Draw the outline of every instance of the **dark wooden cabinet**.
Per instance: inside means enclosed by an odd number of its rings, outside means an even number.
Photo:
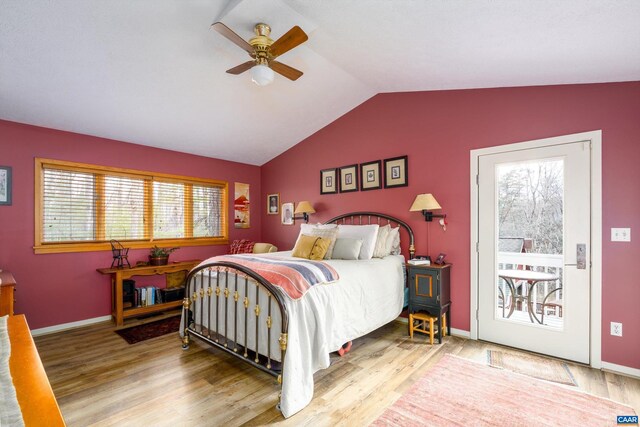
[[[414,313],[422,311],[438,317],[438,342],[442,343],[442,314],[448,313],[447,332],[450,336],[451,325],[450,306],[451,306],[450,295],[450,278],[451,264],[440,265],[415,265],[407,264],[407,276],[409,292],[409,312]]]

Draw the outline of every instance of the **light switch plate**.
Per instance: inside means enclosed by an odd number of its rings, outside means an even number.
[[[611,228],[611,241],[614,242],[630,242],[631,240],[631,233],[630,228]]]

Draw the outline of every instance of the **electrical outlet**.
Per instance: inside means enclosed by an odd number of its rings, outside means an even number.
[[[610,332],[612,336],[622,336],[622,323],[616,322],[611,322],[611,330]]]
[[[630,228],[611,228],[611,241],[614,242],[629,242],[631,241],[631,237]]]

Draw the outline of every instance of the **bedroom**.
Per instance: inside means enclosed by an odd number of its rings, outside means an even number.
[[[368,210],[391,214],[409,223],[415,231],[417,253],[426,251],[428,231],[430,255],[444,252],[453,264],[451,283],[452,314],[450,320],[454,335],[469,336],[471,329],[470,150],[597,130],[602,130],[602,261],[601,367],[638,377],[640,370],[640,315],[634,304],[640,297],[634,278],[640,275],[637,238],[628,243],[611,242],[609,229],[617,227],[637,228],[640,209],[639,175],[640,93],[639,37],[634,26],[639,12],[633,1],[610,7],[608,2],[592,2],[597,13],[575,2],[557,10],[553,21],[542,7],[532,7],[511,17],[519,23],[549,20],[536,55],[558,46],[545,60],[534,63],[517,48],[501,45],[511,28],[498,27],[501,14],[475,21],[470,4],[450,12],[459,15],[460,23],[486,36],[484,50],[470,42],[475,31],[437,24],[437,18],[405,24],[412,43],[428,45],[460,42],[457,63],[441,64],[446,47],[427,53],[411,66],[409,48],[381,50],[387,61],[398,60],[412,71],[373,68],[363,52],[345,48],[335,39],[346,37],[362,50],[373,36],[376,43],[392,43],[407,16],[429,16],[437,10],[393,11],[377,1],[370,22],[383,22],[382,16],[394,17],[382,31],[365,22],[355,23],[358,10],[344,10],[341,16],[297,2],[274,2],[273,10],[256,10],[257,2],[201,3],[178,12],[173,2],[165,2],[150,21],[144,19],[148,7],[127,5],[115,10],[95,4],[85,10],[32,2],[3,2],[1,42],[2,56],[10,53],[11,61],[0,60],[2,98],[0,105],[0,166],[12,167],[12,205],[0,207],[0,268],[11,271],[17,279],[16,313],[25,314],[32,330],[43,332],[110,319],[110,280],[95,271],[111,263],[111,251],[34,254],[34,157],[227,181],[231,197],[235,181],[251,185],[250,229],[229,228],[229,240],[242,239],[272,243],[283,249],[292,248],[300,226],[282,226],[278,216],[266,214],[266,195],[279,192],[281,202],[313,201],[315,211],[310,222],[321,222],[349,211]],[[244,61],[243,52],[208,28],[219,19],[248,39],[254,22],[260,19],[267,20],[277,37],[297,23],[310,35],[307,42],[284,56],[282,61],[306,73],[295,83],[276,76],[272,86],[257,88],[246,75],[230,76],[223,71]],[[319,170],[408,155],[408,187],[325,195],[319,193]],[[433,192],[447,216],[447,231],[408,210],[417,193]],[[228,252],[228,245],[184,246],[172,256],[175,260],[202,259]],[[64,406],[76,407],[86,400],[87,389],[58,397]],[[574,34],[586,26],[600,30],[582,45]],[[610,336],[610,322],[623,323],[623,337]],[[130,261],[146,259],[146,249],[131,249]],[[461,81],[463,69],[477,70]],[[564,61],[563,55],[577,61],[575,66]],[[558,29],[571,22],[567,35]],[[114,26],[123,36],[111,38]],[[453,33],[468,36],[461,41]]]

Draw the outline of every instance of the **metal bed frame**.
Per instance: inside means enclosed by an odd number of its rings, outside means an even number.
[[[183,301],[183,314],[184,324],[182,346],[184,350],[188,349],[191,335],[238,358],[251,365],[277,378],[277,382],[281,385],[287,347],[289,318],[282,291],[254,271],[239,264],[225,261],[214,261],[199,266],[191,270],[186,279],[185,297]],[[409,238],[408,251],[412,259],[415,253],[414,236],[411,227],[403,221],[386,214],[364,211],[343,214],[326,221],[325,225],[331,223],[351,225],[380,224],[378,225],[396,224],[407,231]],[[272,333],[279,333],[280,363],[271,359],[271,343]],[[248,322],[255,322],[255,351],[248,349]],[[272,331],[274,310],[280,310],[281,330]],[[259,354],[259,335],[267,336],[267,355]],[[240,316],[240,327],[244,329],[244,340],[238,343],[238,322]],[[249,295],[255,291],[255,306],[251,309]],[[208,327],[204,327],[204,306],[208,312]],[[233,322],[233,337],[228,336],[229,322]],[[218,313],[221,301],[224,307],[223,312],[224,322],[220,321],[222,313]],[[266,300],[260,301],[261,288],[267,296]],[[260,321],[260,315],[266,311],[267,315],[266,320]],[[229,305],[233,304],[233,313],[230,320]],[[214,298],[216,310],[210,309]],[[244,290],[244,298],[240,298],[240,290]],[[215,310],[215,319],[211,318]]]

